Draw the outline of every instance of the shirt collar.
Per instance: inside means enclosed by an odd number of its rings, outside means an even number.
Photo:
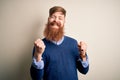
[[[50,41],[53,43],[57,45],[60,45],[64,40],[64,35],[61,40],[57,41]]]

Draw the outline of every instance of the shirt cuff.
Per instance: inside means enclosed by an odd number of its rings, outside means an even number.
[[[44,64],[43,60],[37,62],[34,56],[32,62],[33,67],[35,67],[37,69],[43,69],[44,68]]]
[[[85,68],[88,67],[89,64],[88,57],[86,54],[86,61],[84,61],[80,58],[77,60],[81,62],[83,67]]]

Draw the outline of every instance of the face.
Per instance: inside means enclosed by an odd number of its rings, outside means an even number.
[[[56,12],[52,14],[48,19],[49,27],[53,28],[54,29],[59,29],[60,27],[64,27],[65,20],[65,16],[61,13],[63,12]]]
[[[48,22],[44,31],[44,36],[47,38],[45,39],[51,40],[58,41],[63,37],[64,33],[64,29],[65,17],[61,12],[55,12],[55,13],[51,15],[48,19]]]

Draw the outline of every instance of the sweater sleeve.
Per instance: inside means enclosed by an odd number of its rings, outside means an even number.
[[[30,69],[30,73],[32,80],[41,80],[43,76],[44,72],[44,68],[43,70],[44,66],[44,61],[43,60],[39,62],[36,62],[36,60],[33,55],[32,59],[33,58],[32,64]],[[34,56],[35,47],[33,50],[33,54]]]
[[[79,54],[80,54],[78,47],[77,40],[74,45],[74,52],[76,55],[76,64],[77,68],[80,73],[85,74],[87,73],[89,69],[88,56],[86,54],[87,58],[87,61],[82,61],[82,59],[81,59]]]
[[[43,60],[42,60],[38,62],[36,60],[34,56],[33,59],[32,66],[36,68],[37,69],[43,69],[44,68],[44,64]]]
[[[84,61],[80,58],[77,60],[80,61],[83,67],[85,68],[89,66],[89,64],[88,60],[89,62],[88,57],[86,54],[86,61]]]
[[[81,72],[82,74],[86,74],[88,72],[89,68],[88,56],[86,61],[82,61],[82,59],[80,57],[77,61],[77,67],[80,73]]]

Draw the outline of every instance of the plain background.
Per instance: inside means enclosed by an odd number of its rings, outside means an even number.
[[[0,80],[31,80],[29,72],[30,64],[31,66],[32,56],[32,50],[34,41],[38,38],[43,38],[43,32],[45,25],[47,21],[49,8],[55,6],[60,6],[64,7],[67,11],[66,21],[65,28],[65,34],[74,38],[78,41],[84,41],[88,44],[88,48],[87,52],[89,57],[90,69],[87,75],[78,74],[79,76],[79,80],[120,80],[120,61],[120,9],[120,0],[0,0]]]

